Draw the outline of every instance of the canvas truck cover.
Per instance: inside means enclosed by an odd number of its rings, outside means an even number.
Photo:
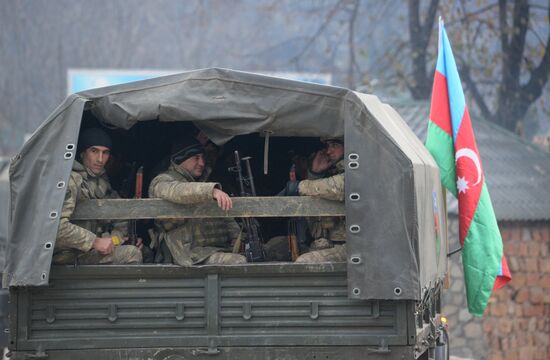
[[[91,90],[69,96],[35,132],[12,162],[10,169],[11,193],[10,232],[5,273],[8,286],[30,286],[47,285],[60,214],[73,161],[76,155],[77,140],[84,110],[89,109],[105,126],[128,129],[139,121],[156,120],[162,122],[191,121],[215,143],[221,145],[238,135],[270,131],[276,136],[345,136],[345,178],[349,297],[361,299],[420,299],[424,290],[443,278],[446,268],[446,219],[437,166],[425,148],[392,108],[380,102],[377,97],[361,94],[345,89],[295,81],[230,70],[213,68],[121,85]]]
[[[0,268],[3,269],[5,264],[6,247],[7,243],[8,232],[9,194],[9,185],[7,177],[4,179],[1,170],[0,172]]]

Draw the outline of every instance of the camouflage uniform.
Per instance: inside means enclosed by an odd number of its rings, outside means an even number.
[[[308,219],[311,234],[314,240],[310,247],[310,252],[303,254],[295,262],[307,262],[346,261],[346,256],[345,237],[346,233],[344,217],[320,217]],[[298,190],[300,195],[307,196],[316,196],[325,199],[343,202],[345,194],[344,187],[344,161],[340,160],[323,174],[308,173],[308,180],[300,181]]]
[[[165,242],[172,256],[174,263],[184,266],[188,266],[203,262],[207,264],[235,264],[246,263],[246,258],[242,255],[231,253],[233,241],[238,238],[241,233],[240,229],[233,218],[207,218],[205,219],[189,219],[157,220],[156,223],[160,231],[159,240]],[[149,189],[149,197],[160,198],[179,204],[194,204],[213,200],[212,195],[213,189],[220,184],[198,181],[187,171],[179,166],[172,163],[167,171],[160,174],[152,180]]]
[[[97,175],[75,160],[68,184],[68,188],[63,205],[54,253],[53,262],[57,264],[73,264],[77,262],[81,264],[136,264],[142,262],[142,254],[136,246],[115,246],[111,254],[104,255],[92,248],[94,242],[97,237],[117,236],[121,239],[127,235],[127,222],[114,222],[96,220],[78,221],[69,221],[78,201],[85,199],[95,199],[118,198],[118,194],[112,189],[107,177],[104,173]]]

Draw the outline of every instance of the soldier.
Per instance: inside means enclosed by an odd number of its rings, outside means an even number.
[[[207,219],[161,220],[156,222],[160,230],[160,243],[164,242],[168,248],[173,262],[179,265],[186,266],[197,264],[239,264],[246,263],[246,258],[242,255],[230,252],[232,248],[232,243],[241,236],[241,231],[234,219],[225,218],[221,219],[210,218]],[[232,200],[226,193],[222,191],[219,183],[209,182],[204,182],[205,170],[204,147],[194,138],[189,138],[175,145],[171,159],[171,163],[168,169],[154,178],[151,183],[149,189],[150,197],[161,198],[178,204],[194,204],[216,200],[219,207],[225,210],[232,208]]]
[[[118,194],[112,189],[105,173],[105,166],[110,157],[110,152],[112,145],[110,137],[101,128],[90,128],[83,131],[79,140],[79,155],[80,161],[74,161],[62,210],[53,257],[53,264],[138,264],[142,262],[142,255],[140,249],[142,245],[140,238],[137,246],[122,245],[127,238],[127,222],[91,221],[71,221],[70,218],[78,201],[85,199],[95,199],[118,198]]]
[[[312,159],[310,168],[308,170],[308,179],[297,182],[290,180],[285,190],[285,195],[317,196],[324,199],[339,201],[344,201],[344,146],[342,138],[324,138],[320,139],[325,144],[325,148],[317,152]],[[311,244],[308,252],[298,257],[295,262],[300,263],[312,263],[332,261],[346,261],[345,234],[345,217],[321,217],[308,220],[311,235],[314,240]]]

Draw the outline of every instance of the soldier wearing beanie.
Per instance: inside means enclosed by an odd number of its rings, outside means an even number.
[[[317,152],[312,159],[308,173],[308,179],[300,181],[297,185],[297,193],[302,196],[315,196],[325,199],[343,202],[345,194],[344,187],[344,173],[345,165],[343,160],[344,154],[344,142],[342,137],[326,137],[320,139],[325,148]],[[314,240],[310,246],[310,251],[297,258],[295,262],[300,263],[312,263],[331,261],[346,261],[345,228],[345,217],[322,217],[309,219],[310,232]]]
[[[246,259],[243,255],[231,253],[233,243],[240,235],[240,229],[234,219],[221,218],[221,219],[210,218],[210,219],[160,220],[156,221],[159,232],[159,244],[168,248],[171,259],[163,259],[185,267],[196,264],[237,264],[246,263]],[[226,211],[232,207],[232,200],[226,193],[222,191],[219,183],[204,182],[206,171],[203,146],[193,138],[184,138],[173,146],[170,165],[167,170],[154,178],[149,187],[149,196],[162,199],[180,204],[194,204],[212,201],[217,201],[218,206]]]
[[[112,143],[108,134],[100,128],[90,128],[82,131],[78,145],[78,160],[74,161],[62,210],[53,257],[53,264],[137,264],[142,262],[142,255],[139,247],[123,244],[127,237],[127,222],[115,222],[94,220],[80,221],[74,221],[70,219],[77,202],[83,199],[96,199],[119,198],[118,194],[112,189],[105,173],[105,166],[109,160]],[[141,240],[137,245],[141,247]]]

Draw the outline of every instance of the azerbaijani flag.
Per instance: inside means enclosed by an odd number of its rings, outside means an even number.
[[[438,164],[443,185],[458,199],[459,209],[459,239],[462,246],[462,254],[468,306],[470,313],[479,316],[483,314],[493,290],[503,286],[512,278],[504,257],[502,241],[495,215],[485,181],[484,174],[457,68],[443,22],[440,19],[439,30],[439,48],[433,87],[431,107],[426,146]]]

